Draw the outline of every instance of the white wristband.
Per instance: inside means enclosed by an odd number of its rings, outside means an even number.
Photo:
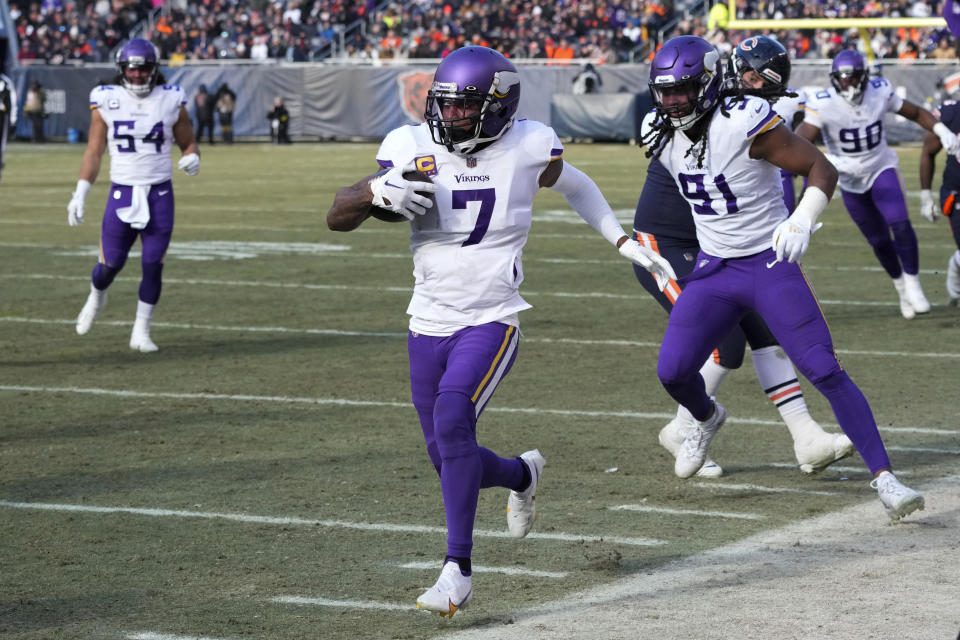
[[[829,203],[829,199],[823,191],[815,186],[808,186],[790,218],[797,220],[805,221],[812,228],[821,214]]]
[[[91,188],[91,182],[84,179],[78,179],[75,191],[75,195],[79,196],[81,200],[85,200]]]
[[[951,135],[954,133],[942,122],[938,122],[932,127],[931,131],[939,137],[941,138],[945,135]]]

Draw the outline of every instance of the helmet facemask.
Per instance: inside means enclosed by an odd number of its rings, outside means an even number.
[[[866,79],[866,74],[865,70],[859,69],[853,69],[848,72],[842,70],[831,74],[831,81],[838,94],[848,102],[855,105],[859,105],[862,101]]]
[[[462,155],[470,154],[502,137],[512,124],[519,97],[519,74],[514,71],[500,70],[495,73],[487,93],[474,86],[458,87],[456,82],[434,81],[428,93],[424,117],[430,129],[434,142],[445,146],[449,151]]]
[[[120,64],[122,84],[125,89],[136,97],[144,97],[150,94],[156,83],[156,79],[158,74],[158,67],[156,63],[144,61],[138,62],[136,58],[133,58]],[[141,70],[144,72],[137,78],[140,79],[145,75],[145,81],[140,84],[132,82],[128,74],[132,70]]]

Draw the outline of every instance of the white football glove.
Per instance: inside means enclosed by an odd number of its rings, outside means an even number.
[[[777,262],[785,260],[791,263],[800,259],[808,251],[811,234],[821,227],[823,223],[818,223],[812,227],[805,219],[795,219],[795,216],[790,216],[775,228],[772,238],[772,244],[777,256]]]
[[[197,175],[199,171],[200,159],[199,155],[195,153],[191,153],[181,157],[181,158],[178,162],[178,168],[183,171],[186,175],[191,176]]]
[[[395,212],[411,220],[417,215],[423,215],[431,208],[433,203],[429,197],[422,195],[417,192],[426,192],[435,193],[438,189],[437,185],[429,182],[409,181],[403,178],[403,173],[417,170],[412,160],[408,165],[401,167],[395,167],[371,180],[369,186],[373,196],[372,204]]]
[[[925,219],[931,222],[936,222],[938,218],[931,191],[930,189],[923,189],[921,192],[921,204],[920,213]]]
[[[932,128],[932,132],[937,135],[942,146],[948,155],[956,156],[960,149],[960,139],[946,125],[941,122],[937,122]]]
[[[823,226],[817,220],[829,202],[827,195],[818,187],[810,185],[804,192],[793,213],[776,227],[772,235],[772,247],[776,254],[776,260],[766,266],[770,268],[777,263],[784,260],[791,263],[799,260],[806,252],[809,246],[811,234]]]
[[[91,182],[80,178],[77,183],[76,188],[72,195],[71,199],[67,206],[68,216],[68,224],[71,226],[77,226],[83,223],[83,219],[85,214],[85,200],[91,187]]]
[[[628,238],[618,249],[622,256],[650,272],[654,277],[661,292],[669,282],[677,277],[670,263],[660,255],[633,239]]]

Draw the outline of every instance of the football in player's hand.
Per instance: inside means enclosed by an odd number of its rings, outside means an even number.
[[[379,220],[387,222],[402,222],[409,220],[402,215],[391,210],[372,205],[369,210],[370,216],[374,217]],[[433,182],[430,176],[421,171],[403,172],[403,178],[409,181],[418,182]],[[432,203],[431,207],[427,212],[427,214],[434,212],[436,208],[436,201],[433,193],[427,192],[417,192],[430,199]],[[384,169],[375,175],[386,173],[389,169]]]

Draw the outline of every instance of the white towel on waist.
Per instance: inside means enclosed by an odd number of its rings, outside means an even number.
[[[144,228],[150,222],[150,215],[148,197],[151,185],[144,185],[142,186],[132,186],[131,202],[130,206],[116,209],[116,214],[119,219],[124,222],[130,224],[132,228],[140,230]],[[119,197],[119,191],[114,191],[114,197]]]

